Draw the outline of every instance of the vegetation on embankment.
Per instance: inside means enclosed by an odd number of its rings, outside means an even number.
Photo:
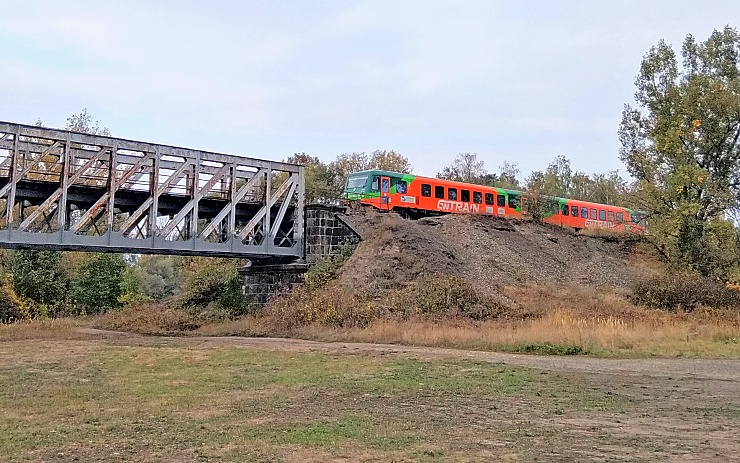
[[[479,320],[479,311],[472,317],[454,307],[444,309],[442,305],[429,305],[431,312],[416,310],[411,313],[382,314],[328,287],[322,296],[312,296],[313,303],[273,306],[263,313],[232,318],[215,319],[212,312],[172,309],[161,304],[125,309],[81,322],[102,328],[158,335],[290,337],[320,341],[384,343],[543,354],[567,355],[582,354],[610,357],[654,356],[673,357],[740,358],[740,311],[732,309],[712,309],[700,308],[690,311],[667,311],[637,306],[616,292],[573,288],[517,287],[504,290],[510,297],[519,301],[519,312],[505,312]]]

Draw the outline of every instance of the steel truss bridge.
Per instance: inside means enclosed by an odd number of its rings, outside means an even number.
[[[292,260],[303,257],[304,241],[304,167],[296,165],[81,133],[4,122],[0,122],[0,247],[63,250],[265,258]]]

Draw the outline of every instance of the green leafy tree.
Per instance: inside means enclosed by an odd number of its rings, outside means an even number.
[[[140,287],[143,294],[152,299],[162,299],[174,295],[178,285],[178,275],[179,269],[177,263],[178,258],[174,256],[142,255],[133,267],[137,272]]]
[[[529,191],[541,194],[545,194],[558,197],[567,197],[571,193],[573,174],[571,167],[570,162],[566,157],[561,155],[556,157],[554,161],[550,164],[544,172],[540,171],[535,171],[528,177],[526,186]]]
[[[305,203],[312,203],[327,199],[331,199],[338,196],[338,192],[332,182],[332,177],[328,165],[324,163],[317,157],[311,156],[301,152],[293,155],[286,159],[286,162],[296,164],[303,165],[305,169]]]
[[[81,265],[79,278],[74,289],[74,299],[78,306],[86,313],[103,312],[120,306],[119,298],[122,292],[123,273],[127,265],[120,254],[92,254],[88,260]]]
[[[29,300],[34,305],[31,316],[40,315],[55,316],[64,308],[66,295],[69,283],[65,276],[61,265],[62,253],[55,251],[29,250],[18,250],[13,254],[11,267],[12,275],[12,288],[20,298]]]
[[[484,161],[478,159],[477,153],[466,152],[459,153],[450,165],[444,167],[441,171],[437,173],[437,178],[469,183],[482,184],[486,181],[487,172],[484,165]]]
[[[595,174],[591,176],[579,171],[573,171],[570,162],[566,157],[561,155],[556,157],[550,164],[545,171],[535,171],[528,177],[526,186],[527,190],[537,194],[554,196],[614,205],[624,205],[627,188],[626,182],[622,179],[617,171],[613,171],[606,174]]]
[[[181,298],[181,304],[186,307],[204,308],[214,302],[232,306],[237,298],[232,293],[236,287],[234,279],[238,277],[239,260],[226,258],[186,257],[181,260],[180,278]],[[241,292],[241,283],[237,287]]]
[[[681,50],[682,60],[681,64],[672,47],[661,41],[648,52],[643,59],[636,81],[635,107],[625,105],[619,130],[621,158],[637,181],[636,190],[640,204],[648,211],[653,241],[667,258],[693,267],[705,274],[714,273],[713,268],[705,266],[706,243],[729,238],[721,238],[712,222],[724,221],[728,212],[738,208],[740,197],[740,151],[738,144],[740,137],[740,37],[737,30],[728,26],[720,31],[714,31],[706,41],[698,42],[691,34],[686,37]]]
[[[410,173],[412,172],[412,167],[408,159],[399,153],[393,150],[377,150],[372,153],[367,164],[367,168],[391,171],[393,172]]]
[[[139,268],[133,265],[128,265],[122,273],[120,286],[121,292],[118,298],[118,302],[122,305],[132,305],[149,300],[149,298],[145,295],[141,289],[139,281],[139,276],[137,271]]]

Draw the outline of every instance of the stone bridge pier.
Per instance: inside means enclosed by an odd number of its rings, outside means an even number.
[[[239,270],[244,282],[244,291],[253,307],[260,308],[266,304],[271,295],[289,288],[304,281],[304,274],[313,265],[324,258],[340,252],[347,247],[356,247],[362,238],[346,213],[346,208],[338,206],[320,205],[307,205],[305,209],[304,231],[305,247],[302,261],[287,264],[261,261],[251,261]]]

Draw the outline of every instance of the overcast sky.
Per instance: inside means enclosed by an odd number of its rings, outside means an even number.
[[[740,27],[739,1],[428,1],[181,1],[26,1],[3,2],[0,18],[0,120],[31,124],[40,118],[47,127],[63,127],[67,117],[85,108],[117,137],[279,160],[299,151],[330,161],[343,152],[393,149],[407,156],[418,174],[433,175],[460,152],[476,152],[491,172],[505,160],[517,162],[524,173],[544,168],[557,154],[570,158],[574,168],[592,173],[624,168],[618,158],[617,130],[623,104],[633,100],[634,80],[642,56],[662,38],[679,50],[686,33],[704,41],[714,28]]]

